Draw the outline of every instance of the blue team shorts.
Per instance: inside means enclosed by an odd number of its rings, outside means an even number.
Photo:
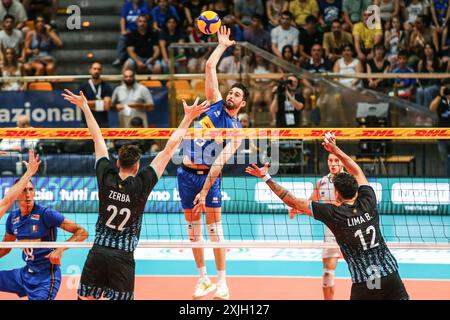
[[[52,266],[36,272],[27,267],[6,271],[0,271],[0,291],[14,293],[21,297],[28,297],[29,300],[54,300],[58,292],[61,282],[61,272],[59,266]]]
[[[207,174],[198,174],[191,172],[186,171],[182,166],[177,169],[177,176],[179,192],[183,209],[193,209],[194,205],[193,202],[196,196],[202,189],[207,177]],[[206,207],[213,208],[217,208],[221,207],[222,203],[222,199],[220,187],[220,178],[219,176],[211,188],[206,198]]]

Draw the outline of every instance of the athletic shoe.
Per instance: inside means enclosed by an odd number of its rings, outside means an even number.
[[[193,298],[196,299],[206,296],[207,294],[216,289],[216,285],[212,283],[210,279],[208,278],[200,278],[197,282],[197,283],[194,294],[193,293]]]
[[[230,297],[229,290],[226,284],[218,284],[216,293],[214,295],[214,299],[223,300],[228,300]]]

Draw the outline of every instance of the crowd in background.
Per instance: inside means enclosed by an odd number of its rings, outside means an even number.
[[[120,32],[117,43],[117,58],[112,64],[120,68],[125,77],[125,70],[148,74],[168,73],[169,59],[168,46],[172,43],[203,43],[216,41],[215,37],[202,34],[195,26],[196,19],[203,10],[214,10],[222,19],[222,23],[231,29],[231,38],[237,41],[247,41],[274,54],[284,60],[313,73],[333,72],[347,74],[362,72],[373,73],[429,73],[450,72],[450,6],[448,0],[252,0],[218,0],[214,1],[194,0],[126,0],[120,14]],[[0,65],[2,76],[41,75],[57,75],[57,64],[52,55],[53,49],[64,46],[51,21],[55,18],[57,0],[0,0],[0,19],[2,26],[0,33]],[[317,86],[305,79],[293,79],[285,89],[286,103],[277,101],[277,82],[265,79],[253,80],[250,84],[252,92],[250,114],[252,123],[254,114],[263,109],[272,112],[272,125],[300,126],[310,121],[297,116],[297,111],[313,109],[315,101],[310,98],[319,96]],[[437,97],[447,97],[444,93],[446,84],[439,79],[402,79],[390,80],[373,78],[365,80],[347,77],[335,79],[348,87],[364,87],[408,99],[427,109]],[[258,74],[265,74],[284,71],[257,55],[246,56],[238,45],[225,53],[218,67],[219,72],[228,73],[248,72]],[[204,64],[212,49],[175,50],[175,69],[177,73],[204,73]],[[112,95],[118,99],[110,106],[128,114],[127,104],[120,102],[120,94]],[[21,90],[25,87],[18,83],[5,83],[1,90]],[[292,111],[294,116],[280,121],[280,105],[283,113]],[[232,81],[221,81],[221,89],[227,90]],[[139,111],[144,112],[149,108],[144,106]],[[379,19],[373,15],[379,11]],[[148,97],[144,103],[151,104]]]

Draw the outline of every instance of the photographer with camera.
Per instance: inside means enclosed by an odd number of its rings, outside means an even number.
[[[429,110],[437,113],[438,117],[438,127],[450,127],[450,84],[448,83],[440,87],[439,95],[430,103]],[[440,155],[442,165],[447,168],[447,171],[450,171],[450,167],[445,163],[448,161],[448,157],[450,149],[450,140],[438,140],[438,147]]]
[[[280,80],[277,85],[272,91],[274,95],[270,108],[272,115],[275,120],[276,127],[300,127],[302,121],[301,112],[304,108],[305,101],[299,89],[299,79],[295,76],[291,75],[284,79]]]

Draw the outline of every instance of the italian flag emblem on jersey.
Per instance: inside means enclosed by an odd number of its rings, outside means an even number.
[[[34,233],[38,232],[38,226],[36,225],[32,225],[32,232]]]

